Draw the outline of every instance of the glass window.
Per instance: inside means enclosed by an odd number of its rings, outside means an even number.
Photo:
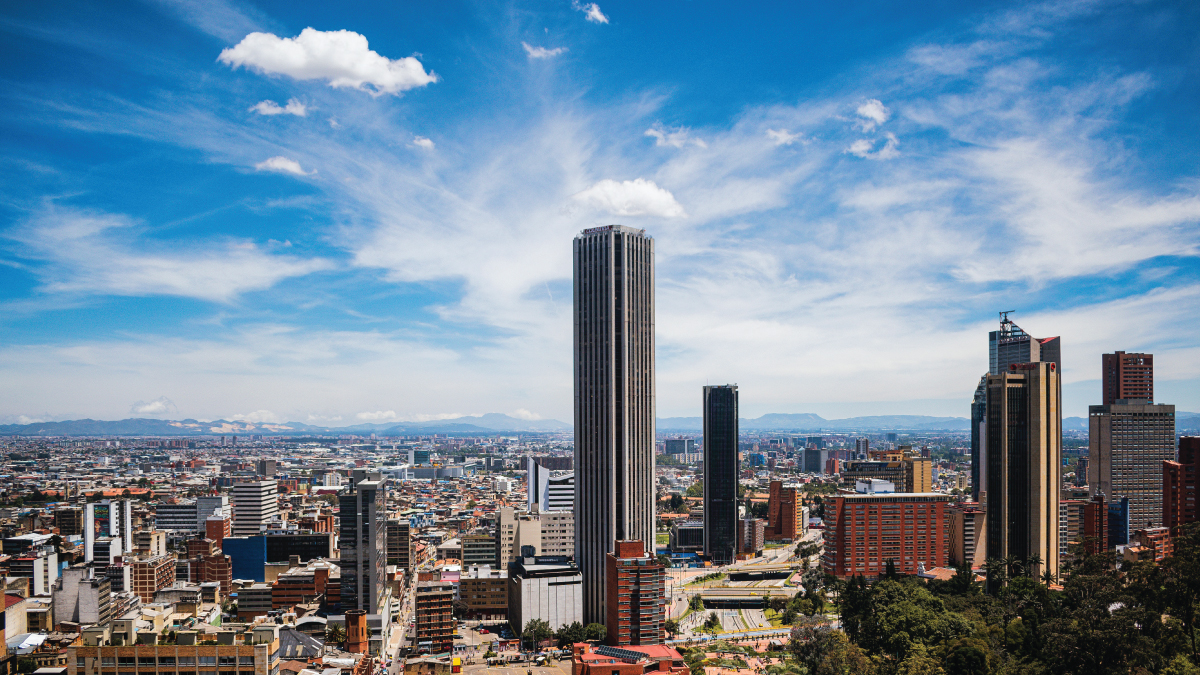
[[[245,665],[254,666],[254,656],[240,656],[239,661],[240,665]]]
[[[236,665],[237,660],[237,656],[227,656],[223,655],[219,657],[219,664],[223,666],[226,665]]]
[[[176,662],[175,656],[159,656],[158,661],[159,665],[163,665],[174,666]]]
[[[123,666],[136,666],[136,658],[133,656],[119,656],[118,659],[118,665]]]
[[[179,656],[178,661],[179,665],[195,665],[195,656]]]
[[[138,657],[139,665],[144,666],[152,666],[156,665],[155,655],[143,655]]]
[[[199,656],[199,664],[202,666],[215,666],[217,662],[215,656]]]
[[[86,668],[86,662],[85,657],[79,656],[81,657],[77,657],[77,668]]]
[[[101,662],[102,666],[110,667],[114,667],[116,664],[115,657],[111,656],[105,656],[101,658]]]

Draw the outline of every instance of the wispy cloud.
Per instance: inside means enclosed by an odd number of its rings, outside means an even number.
[[[302,117],[306,116],[307,112],[307,107],[301,102],[294,98],[288,100],[285,106],[280,106],[274,102],[269,100],[262,101],[251,107],[249,110],[265,116],[273,116],[283,114],[287,114]]]
[[[283,173],[299,176],[308,176],[316,173],[315,169],[311,171],[305,171],[297,161],[283,156],[275,156],[255,164],[255,169],[259,171],[263,171]]]
[[[609,24],[609,19],[601,10],[597,3],[582,3],[577,0],[573,0],[572,5],[576,10],[584,13],[587,20],[594,23],[603,24]]]
[[[643,132],[644,136],[655,138],[655,145],[659,147],[668,147],[681,148],[688,144],[703,148],[708,146],[702,139],[690,137],[690,130],[681,127],[673,129],[657,124]]]
[[[438,76],[427,72],[415,57],[389,59],[370,49],[366,36],[348,30],[324,31],[306,28],[296,38],[282,38],[270,33],[256,32],[249,34],[235,46],[222,51],[217,59],[235,68],[244,67],[269,75],[285,75],[297,80],[325,80],[333,88],[352,88],[370,92],[374,95],[395,94],[436,82]]]
[[[534,59],[546,59],[555,57],[569,50],[565,47],[548,48],[537,46],[532,46],[526,42],[521,43],[529,58]]]
[[[427,150],[432,150],[435,146],[434,142],[429,138],[421,136],[414,136],[412,142],[413,145]]]
[[[306,275],[333,267],[329,261],[273,254],[248,241],[199,242],[187,247],[167,245],[145,236],[145,228],[127,217],[47,205],[8,236],[22,245],[21,257],[41,262],[36,269],[44,291],[54,293],[149,296],[158,295],[190,297],[226,303],[247,292],[266,289],[287,278]]]
[[[766,136],[777,146],[785,146],[804,140],[803,135],[798,133],[792,133],[788,130],[784,129],[766,129]]]
[[[880,145],[870,140],[864,139],[855,140],[847,149],[849,153],[865,159],[880,160],[894,159],[900,154],[898,148],[899,142],[894,134],[886,133],[884,142]]]

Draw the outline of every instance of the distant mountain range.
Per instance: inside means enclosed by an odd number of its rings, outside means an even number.
[[[204,422],[188,419],[178,421],[137,418],[114,421],[84,419],[67,421],[0,425],[0,435],[43,436],[208,436],[213,435],[332,436],[347,434],[390,436],[428,434],[471,434],[571,432],[573,425],[556,420],[525,420],[498,413],[420,422],[401,422],[367,423],[341,427],[318,426],[295,422],[271,423],[219,420]],[[865,416],[839,419],[827,419],[811,413],[788,414],[772,413],[754,419],[742,418],[739,423],[742,431],[873,431],[894,430],[917,431],[969,431],[969,419],[962,417],[943,417],[912,415]],[[657,430],[668,432],[702,432],[702,417],[669,417],[657,419]],[[1178,412],[1176,416],[1177,431],[1200,431],[1200,413]],[[1063,418],[1063,431],[1088,431],[1088,419],[1080,417]]]
[[[935,430],[964,431],[969,430],[969,419],[962,417],[942,417],[915,415],[896,415],[866,416],[838,419],[827,419],[813,413],[784,414],[779,413],[770,413],[757,418],[741,418],[738,425],[742,431],[819,431],[823,430],[838,431],[863,430],[912,430],[931,431]],[[661,431],[702,431],[702,417],[671,417],[657,419],[657,428]]]
[[[420,422],[400,422],[370,423],[341,427],[317,426],[298,422],[272,423],[220,420],[205,422],[189,419],[176,421],[139,418],[111,421],[89,419],[54,422],[0,425],[0,434],[31,436],[204,436],[208,435],[327,436],[350,434],[389,436],[432,433],[481,434],[501,432],[552,432],[571,431],[572,425],[555,420],[525,420],[498,413],[489,413],[478,416],[465,416],[451,419]]]

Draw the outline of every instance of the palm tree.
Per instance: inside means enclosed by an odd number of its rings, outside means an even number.
[[[328,627],[325,634],[325,639],[326,643],[332,643],[340,646],[346,639],[346,631],[344,626],[340,624],[335,624]]]
[[[1047,568],[1042,574],[1042,581],[1049,585],[1057,581],[1057,576]]]
[[[1037,573],[1037,569],[1042,565],[1043,560],[1039,554],[1033,553],[1026,561],[1026,567],[1025,572],[1026,576],[1031,576]]]

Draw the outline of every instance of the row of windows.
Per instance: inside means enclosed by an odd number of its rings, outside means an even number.
[[[201,656],[197,657],[189,656],[160,656],[156,658],[151,654],[150,656],[104,656],[100,658],[101,666],[107,667],[116,666],[145,666],[164,665],[168,666],[183,665],[199,665],[203,666],[228,665],[254,665],[254,656]],[[86,657],[78,656],[76,664],[80,667],[84,667]]]

